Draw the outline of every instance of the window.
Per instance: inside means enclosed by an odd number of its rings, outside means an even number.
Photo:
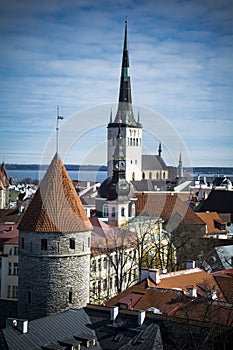
[[[109,205],[105,204],[103,206],[103,216],[106,217],[108,216],[108,206]]]
[[[98,293],[102,292],[101,291],[101,281],[98,281]]]
[[[12,255],[12,247],[9,251],[9,255]]]
[[[10,261],[8,264],[8,275],[11,275],[12,273],[12,265]]]
[[[17,299],[18,297],[18,286],[12,286],[12,298]]]
[[[143,181],[145,178],[145,173],[143,171],[142,176]]]
[[[149,172],[149,179],[152,179],[152,172]]]
[[[107,269],[107,260],[106,256],[103,260],[103,263],[104,269]]]
[[[112,210],[112,217],[115,217],[115,207],[113,207]]]
[[[70,240],[70,249],[75,249],[75,240],[76,239],[72,238]]]
[[[94,282],[93,281],[92,288],[92,293],[95,294],[96,287],[96,283]]]
[[[122,217],[125,216],[125,208],[123,206],[121,209],[121,215]]]
[[[101,259],[98,259],[98,270],[101,271]]]
[[[91,243],[90,237],[88,237],[88,247],[90,247],[90,241]]]
[[[132,176],[132,181],[136,180],[135,179],[135,173],[133,171]]]
[[[71,304],[73,301],[73,294],[71,289],[69,292],[69,303]]]
[[[25,243],[24,237],[22,237],[21,242],[21,248],[24,249]]]
[[[14,263],[13,268],[13,273],[14,275],[18,275],[18,263]]]
[[[135,217],[135,204],[133,203],[131,207],[131,217]]]
[[[7,287],[7,298],[11,298],[11,287],[9,284]]]
[[[107,279],[104,279],[103,284],[103,290],[106,291],[107,289]]]
[[[111,290],[113,286],[113,280],[111,276],[110,278],[110,285],[109,286]]]
[[[18,255],[18,247],[16,245],[14,248],[14,255]]]
[[[41,239],[41,250],[47,250],[47,239]]]
[[[96,260],[93,260],[92,263],[92,271],[95,272],[96,272]]]

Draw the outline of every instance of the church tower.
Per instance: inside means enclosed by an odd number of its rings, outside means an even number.
[[[181,152],[179,157],[178,172],[178,177],[181,178],[184,176],[183,173],[183,164],[182,160],[182,156]]]
[[[113,226],[122,226],[128,222],[129,212],[129,200],[128,196],[130,192],[130,186],[126,179],[126,160],[124,152],[123,140],[121,132],[121,127],[119,124],[118,132],[115,149],[112,160],[113,160],[113,172],[111,180],[107,187],[108,201],[108,223]]]
[[[18,227],[19,231],[19,280],[18,303],[18,318],[33,319],[53,314],[71,308],[79,308],[85,306],[89,299],[90,257],[91,235],[92,227],[65,167],[56,153],[36,193],[21,220]]]
[[[125,176],[127,181],[137,180],[141,180],[142,176],[141,164],[142,158],[142,127],[138,118],[137,122],[136,122],[133,111],[129,66],[128,41],[127,34],[127,21],[125,21],[125,31],[123,51],[121,71],[120,86],[118,106],[117,112],[113,121],[111,113],[109,125],[108,126],[108,136],[107,157],[108,161],[107,165],[108,169],[108,177],[112,176],[113,162],[113,155],[117,141],[117,138],[119,125],[121,125],[122,141],[122,147],[123,147],[126,160]]]

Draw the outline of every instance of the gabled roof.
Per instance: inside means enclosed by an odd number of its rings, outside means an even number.
[[[135,193],[137,199],[136,204],[136,215],[138,216],[144,214],[154,217],[160,217],[166,222],[171,216],[176,214],[180,216],[180,223],[184,224],[201,225],[205,225],[205,224],[188,205],[188,204],[180,199],[178,193],[168,193],[164,192],[164,193],[159,192],[157,193],[139,193]]]
[[[212,190],[209,194],[209,195],[196,209],[196,211],[200,212],[204,212],[209,211],[220,213],[229,213],[233,214],[233,204],[232,206],[233,200],[233,191],[219,190]]]
[[[145,170],[159,170],[157,171],[164,170],[168,170],[166,165],[162,157],[157,155],[142,155],[142,169]]]
[[[4,223],[3,224],[7,222],[16,223],[20,220],[19,210],[15,208],[11,208],[9,209],[0,209],[0,223]]]
[[[56,153],[42,181],[29,206],[22,218],[18,226],[19,230],[34,232],[75,232],[88,231],[92,229],[92,227],[75,189],[63,163]]]
[[[219,271],[212,273],[212,275],[222,292],[227,302],[233,303],[233,269],[228,269],[230,270],[225,270]]]

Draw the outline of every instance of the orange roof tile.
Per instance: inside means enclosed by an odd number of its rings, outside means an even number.
[[[178,193],[161,193],[135,193],[137,198],[136,205],[136,214],[137,216],[141,215],[146,214],[153,217],[161,217],[165,222],[173,215],[178,213],[180,215],[182,224],[188,224],[205,225],[205,224],[188,205],[188,204],[180,199]]]
[[[29,206],[22,218],[18,226],[19,230],[34,232],[75,232],[88,231],[92,229],[92,226],[88,218],[64,165],[56,153],[42,181]]]

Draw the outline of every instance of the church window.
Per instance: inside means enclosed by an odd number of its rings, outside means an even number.
[[[130,163],[132,164],[133,162],[131,159]]]
[[[152,172],[149,172],[149,179],[152,179]]]
[[[136,146],[138,146],[138,138],[136,138]]]
[[[135,217],[135,204],[133,203],[131,207],[131,217]]]
[[[132,136],[132,130],[130,130],[130,136]]]
[[[69,302],[70,304],[73,303],[73,297],[72,288],[69,292]]]
[[[133,138],[133,146],[135,146],[135,138]]]
[[[108,216],[108,206],[109,205],[105,204],[103,206],[103,216],[106,217]]]
[[[115,217],[115,207],[113,207],[112,210],[112,217]]]
[[[47,239],[41,239],[41,250],[47,250]]]
[[[72,238],[70,240],[70,249],[75,249],[75,240],[76,239]]]
[[[144,181],[145,177],[145,172],[143,172],[142,174],[142,178]]]
[[[121,209],[121,215],[122,217],[125,216],[125,208],[123,206]]]
[[[130,138],[130,146],[132,146],[132,138]]]
[[[132,176],[132,181],[136,180],[135,179],[135,173],[133,171]]]
[[[21,247],[23,250],[25,246],[25,242],[24,237],[22,237],[21,242]]]
[[[166,173],[164,171],[163,173],[163,179],[167,178],[166,177]]]

